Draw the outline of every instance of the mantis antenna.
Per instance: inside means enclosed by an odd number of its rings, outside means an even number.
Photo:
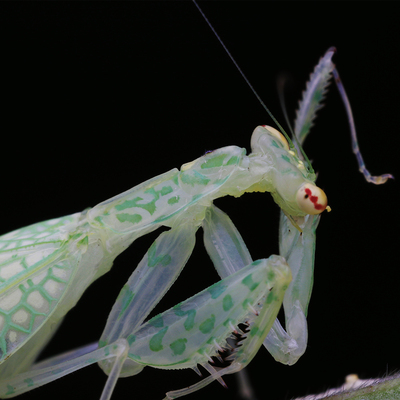
[[[206,22],[218,40],[238,71],[260,103],[261,105],[266,111],[275,124],[276,124],[287,140],[291,149],[297,151],[291,139],[266,105],[256,91],[234,58],[231,54],[226,46],[210,22],[200,7],[197,3],[196,0],[192,0],[195,5]],[[293,138],[298,146],[308,166],[309,172],[314,173],[311,163],[308,158],[299,142],[294,134]]]
[[[389,179],[394,179],[394,176],[390,174],[385,174],[378,176],[372,176],[366,168],[358,144],[355,126],[350,103],[336,68],[334,68],[332,72],[339,92],[342,98],[348,118],[350,128],[352,143],[352,150],[356,157],[359,166],[359,170],[364,176],[367,181],[376,184],[383,184]],[[206,22],[235,66],[238,71],[256,97],[261,105],[266,111],[275,124],[276,124],[287,140],[291,149],[297,151],[292,141],[280,124],[258,94],[224,43],[200,7],[195,0],[192,0],[195,5]],[[314,173],[311,163],[308,158],[298,140],[296,136],[293,132],[289,123],[287,124],[292,132],[292,136],[304,158],[308,166],[309,172]],[[288,120],[286,111],[284,111],[286,120]],[[280,94],[280,100],[282,105],[282,97]]]

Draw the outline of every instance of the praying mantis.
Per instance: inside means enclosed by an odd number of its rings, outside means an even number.
[[[115,184],[114,173],[112,173],[116,171],[120,173],[122,169],[123,170],[127,170],[129,167],[129,172],[126,176],[126,180],[123,187],[121,191],[128,188],[131,184],[131,180],[128,182],[128,175],[132,176],[132,173],[138,173],[135,171],[142,169],[143,159],[139,161],[141,154],[146,154],[149,150],[147,146],[144,141],[142,146],[137,146],[133,152],[133,153],[126,154],[126,149],[121,148],[114,153],[118,153],[119,155],[116,159],[115,165],[116,166],[113,172],[107,171],[107,173],[101,173],[103,166],[98,158],[93,158],[93,161],[88,161],[87,154],[84,162],[82,160],[81,167],[73,174],[76,179],[77,186],[68,188],[69,191],[75,193],[72,199],[69,197],[69,202],[67,206],[68,211],[55,210],[53,215],[43,217],[33,215],[34,213],[30,211],[22,214],[26,219],[26,217],[31,218],[30,222],[34,222],[41,219],[45,219],[51,217],[65,214],[73,212],[77,210],[85,207],[89,204],[96,204],[98,200],[103,198],[107,198],[107,195],[102,194],[96,196],[96,199],[90,200],[92,199],[85,200],[83,205],[78,207],[74,205],[74,201],[79,198],[81,202],[84,196],[81,191],[86,189],[83,188],[83,183],[86,185],[88,181],[94,179],[93,186],[102,186],[102,190],[109,190],[109,197],[119,190],[114,188],[110,189],[111,184]],[[192,141],[192,137],[200,138],[201,143],[199,145],[205,147],[199,152],[196,148],[196,151],[192,153],[188,154],[183,159],[183,161],[188,160],[194,159],[200,155],[205,150],[221,147],[227,144],[235,144],[239,142],[237,141],[235,141],[234,136],[223,136],[222,139],[218,137],[217,132],[226,132],[226,126],[232,124],[238,126],[231,120],[231,114],[236,114],[232,110],[228,110],[226,116],[222,118],[224,122],[224,127],[213,126],[210,134],[209,132],[210,137],[215,141],[213,142],[209,141],[207,145],[205,142],[204,135],[206,131],[209,127],[209,123],[206,122],[207,119],[206,116],[200,118],[199,114],[195,114],[190,120],[190,125],[188,122],[187,126],[190,126],[190,132],[196,132],[193,130],[193,125],[199,125],[200,127],[199,133],[191,133],[189,136],[187,129],[181,137],[177,136],[172,146],[168,148],[167,143],[171,141],[171,137],[168,137],[168,140],[164,142],[160,139],[160,136],[163,136],[164,128],[159,134],[157,131],[157,140],[161,140],[160,145],[165,151],[162,152],[160,161],[157,161],[157,169],[153,170],[153,165],[147,165],[146,161],[146,168],[148,167],[148,174],[138,181],[144,180],[159,173],[163,170],[167,170],[170,165],[171,168],[176,165],[175,159],[179,152],[183,150],[182,147],[182,143],[186,143],[185,148],[184,149],[185,153],[192,150],[186,147],[197,147],[195,146],[188,146],[187,141],[188,137],[190,137]],[[154,101],[157,104],[155,109],[151,113],[156,114],[164,111],[165,105],[168,101],[169,97],[168,97],[163,101],[159,99],[156,99],[152,96],[147,105],[151,105],[154,106]],[[93,149],[87,149],[85,144],[83,145],[84,149],[82,155],[94,151],[97,155],[106,152],[108,153],[107,144],[106,146],[104,143]],[[55,174],[51,181],[56,181],[63,180],[62,176],[67,172],[65,171],[72,168],[71,164],[74,164],[70,160],[66,161],[65,166],[61,172],[58,168],[58,174],[59,175]],[[247,219],[244,223],[245,228],[239,230],[242,232],[245,231],[250,225],[254,225],[249,221],[262,221],[263,219],[258,212],[253,218],[251,215],[247,215]],[[237,128],[235,126],[235,130],[240,131],[241,137],[239,141],[245,145],[248,141],[247,132],[250,133],[249,129],[244,129],[243,127]],[[214,123],[217,118],[215,116],[211,115],[218,110],[218,114],[221,113],[221,109],[215,105],[214,110],[212,106],[208,107],[206,113],[211,114],[210,117]],[[58,195],[57,207],[61,206],[59,203],[62,196],[62,202],[65,202],[64,197],[65,195],[64,188],[57,193],[57,189],[52,192]],[[147,133],[143,135],[147,140],[147,135],[150,135],[152,129],[149,130],[149,126],[144,124],[143,128],[143,132]],[[113,122],[117,121],[117,126],[119,123],[119,119],[122,113],[121,111],[117,111],[114,115]],[[85,171],[84,165],[91,165],[91,168],[94,166],[95,172],[91,169],[89,174],[91,178],[88,178],[88,173],[83,172]],[[5,231],[9,230],[14,229],[27,224],[26,220],[20,224],[16,224],[8,229],[5,229]],[[49,182],[43,182],[45,187],[43,189],[39,189],[39,193],[47,193]],[[160,118],[158,125],[157,123],[153,124],[160,127],[162,126],[164,127],[169,124],[165,124],[165,119]],[[264,245],[264,243],[261,247],[263,251],[262,252],[259,257],[256,255],[254,259],[266,256]],[[121,161],[121,152],[126,155],[130,162]],[[179,112],[179,120],[186,118],[185,112]],[[268,241],[272,243],[275,239],[276,242],[276,235],[274,231],[272,236],[272,238]],[[259,209],[273,207],[272,201],[268,206],[264,205],[262,207],[258,207]],[[341,153],[344,146],[341,139],[337,139],[340,143],[340,148]],[[173,72],[169,73],[171,74],[166,74],[165,79],[171,79],[171,76],[173,76]],[[313,54],[314,60],[320,55],[321,51]],[[323,169],[324,168],[320,167],[317,169],[321,171],[321,179],[323,179]],[[135,265],[135,262],[130,259],[129,258],[128,265]],[[179,302],[189,296],[186,295],[181,295]],[[157,94],[158,96],[158,89],[161,93],[163,91],[159,82],[158,87]],[[171,90],[166,89],[166,91],[170,96],[173,91],[173,87]],[[250,120],[249,125],[253,130],[254,122]],[[119,289],[123,284],[123,283],[128,278],[125,278],[120,286],[116,290],[117,293]],[[275,364],[268,369],[268,375],[271,369],[275,368]],[[310,152],[313,156],[318,153],[319,149],[318,151]],[[267,200],[263,197],[262,201],[263,205]],[[193,294],[200,290],[200,289],[196,290],[193,290],[191,294]],[[183,385],[171,385],[171,387],[179,387]],[[197,93],[199,92],[198,88],[192,90]],[[107,164],[107,168],[109,168],[109,162],[104,162],[104,164]],[[80,147],[81,140],[76,140]],[[122,267],[118,270],[125,269],[130,269],[126,267]],[[174,114],[173,108],[172,115],[176,115],[175,118],[178,118],[178,115]],[[39,205],[43,203],[43,199],[40,199]],[[198,275],[197,273],[194,280],[198,280]],[[115,292],[113,299],[115,300],[117,294]],[[268,249],[268,254],[273,253],[273,250],[269,251]],[[89,341],[83,341],[79,344],[83,344]],[[171,301],[171,305],[174,305],[176,302]],[[301,59],[308,59],[305,55]],[[265,120],[265,116],[263,115],[261,120]],[[160,171],[160,164],[164,167]],[[371,188],[371,193],[369,193],[369,196],[373,196]],[[144,248],[148,248],[150,244],[144,246]],[[160,311],[161,311],[169,307],[163,307]],[[182,99],[179,103],[182,108]],[[248,205],[251,209],[251,200]],[[168,163],[168,168],[163,166]],[[35,184],[40,184],[40,183],[35,180]],[[320,238],[324,233],[319,233]],[[209,264],[209,259],[204,262]],[[288,369],[283,373],[288,374]],[[114,132],[117,130],[114,126],[113,131]],[[263,236],[265,233],[265,227],[263,230]],[[127,277],[130,275],[130,271],[128,271]],[[25,396],[34,395],[34,391],[33,393]],[[149,157],[145,157],[145,160],[147,161]],[[47,388],[41,390],[52,390]],[[262,78],[265,80],[263,82],[270,79]],[[126,258],[123,264],[127,263]],[[80,131],[79,135],[82,135],[82,131]],[[328,154],[323,157],[328,158]],[[324,187],[328,187],[327,182]],[[106,175],[107,179],[102,178]],[[130,111],[130,115],[132,116],[132,111]],[[62,334],[62,328],[59,333]],[[70,348],[74,346],[69,346],[66,348]],[[291,65],[289,62],[286,66]],[[229,86],[233,83],[229,82]],[[376,168],[376,170],[380,170],[380,168]],[[380,196],[382,196],[382,192],[380,192]],[[46,212],[50,212],[47,208]],[[111,307],[103,307],[109,309]],[[91,340],[95,340],[94,336]],[[296,57],[292,56],[293,60]],[[84,179],[80,182],[79,179]],[[379,156],[377,153],[376,155],[378,158]],[[141,72],[139,69],[138,74]],[[174,117],[170,120],[173,121]],[[339,45],[339,51],[341,51]],[[296,63],[300,65],[300,62]],[[182,97],[186,97],[181,94]],[[92,115],[98,115],[97,113]],[[137,118],[135,113],[135,119]],[[34,198],[33,201],[37,201]],[[36,205],[35,208],[39,208]],[[258,247],[255,244],[254,247]],[[83,302],[87,300],[85,298]],[[112,305],[112,299],[110,306]],[[76,376],[81,373],[77,373]],[[119,382],[117,386],[121,384]],[[81,153],[80,149],[78,152]],[[81,155],[78,156],[80,159]],[[267,229],[270,230],[269,226]],[[209,96],[207,96],[208,101]],[[183,122],[184,126],[186,124]],[[112,126],[110,123],[110,128]],[[100,297],[101,301],[103,299]],[[143,106],[146,107],[146,104]],[[192,284],[197,283],[193,282]],[[147,122],[152,120],[148,120]],[[207,286],[203,286],[203,288]],[[309,70],[310,68],[306,69]],[[28,187],[29,189],[29,182]],[[47,386],[50,387],[51,385]],[[103,323],[104,326],[104,320]]]

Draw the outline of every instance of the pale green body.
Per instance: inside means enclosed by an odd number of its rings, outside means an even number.
[[[196,368],[197,363],[203,365],[212,374],[191,388],[169,393],[170,398],[189,393],[228,373],[236,372],[248,364],[264,341],[275,358],[285,363],[294,363],[305,350],[307,339],[306,312],[311,290],[316,228],[318,217],[307,216],[297,205],[295,195],[300,185],[315,182],[315,175],[309,172],[295,151],[288,151],[280,140],[263,127],[257,127],[252,136],[252,153],[247,156],[244,149],[232,145],[209,153],[194,161],[156,177],[86,211],[58,219],[35,224],[0,237],[0,377],[0,397],[12,397],[97,361],[109,376],[102,398],[109,399],[118,377],[136,374],[147,365],[159,368]],[[98,346],[94,344],[39,364],[31,370],[31,365],[66,313],[74,306],[88,286],[111,268],[114,259],[136,239],[164,225],[171,228],[156,239],[122,290],[111,312]],[[213,199],[227,195],[238,196],[251,191],[270,191],[282,211],[304,229],[301,237],[288,231],[289,219],[282,213],[280,241],[283,255],[290,261],[295,280],[289,287],[285,304],[287,333],[275,319],[291,279],[291,272],[284,258],[279,255],[253,262],[240,235],[227,215],[212,205]],[[201,225],[204,230],[205,246],[221,278],[221,282],[144,324],[144,320],[174,282],[190,256],[195,243],[195,233]],[[226,340],[242,321],[250,325],[250,332],[240,348],[233,353],[231,365],[218,372],[207,363],[219,348],[226,346]],[[310,119],[315,111],[315,105],[309,105]]]
[[[108,323],[100,342],[103,347],[125,337],[130,345],[134,337],[138,337],[129,350],[129,358],[138,362],[128,361],[122,370],[121,375],[136,374],[146,365],[168,368],[194,367],[207,361],[203,351],[209,356],[215,351],[214,342],[207,344],[212,336],[221,347],[236,325],[248,318],[249,310],[237,305],[249,300],[254,307],[272,286],[275,294],[272,309],[273,320],[269,315],[266,334],[275,318],[290,280],[290,272],[283,258],[276,256],[274,274],[280,278],[261,279],[260,292],[251,293],[245,285],[243,294],[238,290],[239,282],[227,278],[226,289],[235,307],[225,314],[218,310],[217,298],[207,306],[196,300],[197,307],[192,310],[197,313],[194,325],[199,326],[211,315],[215,315],[214,327],[196,336],[191,332],[186,338],[183,325],[187,317],[175,315],[174,324],[149,326],[150,322],[140,329],[140,324],[177,277],[192,252],[195,233],[209,211],[213,209],[212,200],[226,194],[240,195],[247,190],[272,188],[277,172],[271,161],[271,156],[277,157],[286,152],[264,128],[257,128],[255,135],[265,135],[273,144],[274,151],[271,155],[257,154],[246,156],[244,150],[234,146],[226,147],[204,155],[180,171],[176,169],[161,175],[138,186],[89,210],[66,217],[33,225],[0,237],[1,276],[5,277],[0,297],[0,312],[3,317],[1,336],[2,363],[0,373],[3,381],[29,368],[43,345],[47,343],[56,325],[69,309],[73,307],[84,291],[94,280],[108,271],[114,259],[137,238],[164,225],[172,229],[162,234],[151,247],[119,297],[110,317],[118,319]],[[170,348],[175,343],[182,343],[172,361]],[[258,265],[252,278],[263,271]],[[154,342],[159,344],[156,351],[150,351]],[[272,268],[269,262],[263,261],[268,271]],[[2,391],[2,396],[14,392],[9,387],[7,392]],[[291,166],[290,160],[286,155],[284,162]],[[164,346],[157,342],[162,334]],[[157,349],[161,346],[167,348],[167,353]],[[306,179],[294,175],[293,179]],[[148,303],[143,298],[152,299]],[[182,312],[187,312],[182,304]]]
[[[118,377],[138,374],[145,366],[170,369],[193,368],[199,363],[210,372],[210,376],[189,388],[168,393],[168,398],[175,398],[195,391],[225,374],[237,372],[249,363],[263,343],[276,359],[286,364],[293,364],[305,352],[307,341],[306,315],[312,287],[316,227],[320,217],[308,215],[298,207],[295,197],[300,185],[315,182],[315,175],[309,172],[295,151],[289,151],[266,129],[258,126],[252,136],[252,153],[247,156],[244,149],[232,145],[206,154],[192,162],[158,176],[86,211],[29,226],[0,237],[0,397],[12,397],[42,385],[97,361],[109,377],[101,398],[109,399]],[[147,252],[123,288],[109,316],[105,329],[99,342],[32,366],[33,362],[67,312],[74,306],[88,286],[111,268],[114,259],[135,240],[161,226],[166,226],[171,229],[161,234]],[[213,205],[213,199],[227,195],[238,196],[251,191],[270,192],[281,209],[280,255],[253,262],[244,242],[229,217]],[[209,288],[145,323],[145,319],[174,282],[189,258],[195,243],[195,234],[200,225],[204,231],[205,246],[222,280]],[[304,141],[318,106],[333,67],[331,62],[332,52],[327,52],[311,78],[313,86],[305,93],[296,128],[300,143]],[[248,323],[250,331],[240,347],[230,356],[231,366],[216,371],[208,362],[225,343],[230,334],[243,322]],[[276,318],[282,302],[285,310],[285,331]],[[293,227],[292,222],[302,229],[302,234]]]

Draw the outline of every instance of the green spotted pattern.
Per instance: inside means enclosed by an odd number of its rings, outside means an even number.
[[[133,300],[135,295],[135,294],[130,288],[128,284],[124,285],[119,294],[117,301],[121,304],[121,308],[118,317],[119,320],[123,315]]]
[[[186,311],[184,311],[180,308],[181,304],[178,304],[178,305],[174,307],[174,311],[177,316],[182,317],[187,316],[187,317],[183,324],[184,328],[186,331],[190,331],[194,326],[195,319],[196,315],[196,310],[194,309],[190,309]]]
[[[186,347],[187,339],[183,338],[179,339],[176,340],[169,345],[174,355],[182,355],[186,349]]]
[[[228,311],[232,308],[233,304],[233,301],[231,295],[227,294],[223,299],[223,309],[224,311]]]
[[[206,334],[207,334],[213,331],[215,324],[215,316],[213,313],[210,318],[206,319],[205,321],[200,324],[199,329],[201,333]]]
[[[157,255],[159,256],[156,255],[157,251],[157,245],[155,241],[151,246],[148,251],[148,266],[150,267],[154,267],[160,264],[160,265],[165,266],[169,265],[171,262],[171,256],[167,254]]]
[[[144,226],[152,224],[161,224],[183,210],[219,189],[229,178],[239,165],[245,154],[245,150],[235,146],[229,146],[206,154],[187,166],[181,171],[173,170],[149,180],[114,198],[99,204],[88,212],[89,220],[98,225],[106,227],[119,232],[134,231],[139,230]]]
[[[257,287],[259,283],[260,282],[254,282],[250,273],[246,278],[243,279],[242,283],[246,285],[249,289],[251,291],[255,290]]]
[[[162,341],[168,329],[168,327],[165,327],[162,329],[154,335],[151,338],[149,342],[149,347],[151,351],[156,352],[163,350],[163,348]]]
[[[244,320],[249,313],[249,305],[255,306],[263,296],[267,305],[276,300],[278,304],[275,309],[276,313],[282,300],[272,289],[277,277],[264,259],[248,266],[165,312],[151,319],[135,333],[135,339],[130,348],[129,357],[142,364],[153,366],[173,368],[183,368],[192,366],[198,363],[206,362],[205,354],[210,354],[215,347],[215,342],[222,345],[232,330],[232,326],[236,326]],[[267,277],[273,277],[270,282]]]

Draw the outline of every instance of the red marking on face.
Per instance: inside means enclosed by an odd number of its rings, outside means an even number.
[[[307,189],[306,187],[305,192],[309,197],[310,200],[313,204],[315,209],[318,210],[323,210],[327,207],[318,203],[318,196],[313,196],[311,191],[308,187]]]

